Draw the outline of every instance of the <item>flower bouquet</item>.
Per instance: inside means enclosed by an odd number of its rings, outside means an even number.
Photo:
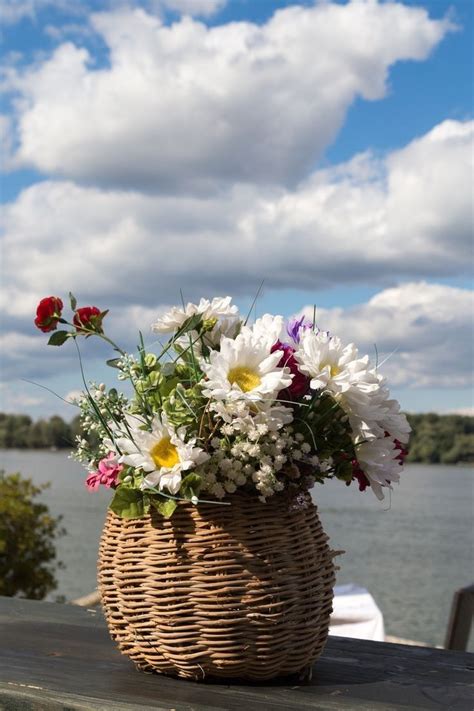
[[[85,435],[79,438],[73,455],[89,469],[86,484],[93,491],[103,484],[113,490],[99,554],[99,585],[111,635],[140,668],[195,678],[217,676],[263,679],[304,670],[321,654],[327,635],[334,580],[333,556],[308,491],[315,484],[333,478],[372,491],[379,498],[399,480],[410,428],[396,401],[390,398],[384,379],[353,344],[343,345],[340,339],[302,317],[285,324],[283,317],[266,314],[252,324],[242,319],[229,296],[176,307],[152,324],[153,333],[169,339],[155,352],[145,347],[142,334],[136,355],[128,354],[104,334],[103,321],[108,313],[95,307],[79,308],[71,294],[72,322],[63,317],[63,303],[59,297],[48,297],[39,303],[35,324],[44,332],[53,331],[48,343],[55,346],[93,336],[105,339],[117,353],[107,364],[118,370],[118,380],[129,382],[129,395],[84,380],[84,393],[79,403]]]

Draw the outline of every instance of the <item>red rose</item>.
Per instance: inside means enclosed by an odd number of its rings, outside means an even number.
[[[36,317],[34,321],[37,328],[44,332],[48,332],[56,329],[63,307],[63,302],[59,297],[51,296],[42,299],[39,303],[36,312]]]
[[[102,319],[103,317],[100,310],[94,306],[88,306],[77,309],[74,315],[73,322],[78,332],[82,332],[86,329],[90,331],[102,332]]]

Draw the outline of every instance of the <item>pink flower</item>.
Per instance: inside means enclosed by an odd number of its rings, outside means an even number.
[[[116,455],[111,451],[107,456],[99,462],[97,471],[90,472],[87,477],[85,484],[90,491],[98,491],[99,485],[103,485],[109,488],[118,484],[118,476],[124,467],[122,465],[117,463]]]

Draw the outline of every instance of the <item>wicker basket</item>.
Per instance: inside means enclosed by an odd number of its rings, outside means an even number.
[[[99,586],[110,633],[122,652],[130,657],[140,669],[195,679],[217,677],[259,680],[305,671],[320,655],[326,642],[335,580],[334,557],[309,494],[305,494],[303,508],[286,496],[277,495],[264,504],[254,497],[238,493],[231,498],[232,506],[180,503],[172,518],[166,521],[156,512],[144,519],[122,520],[109,511],[101,540],[99,556]]]

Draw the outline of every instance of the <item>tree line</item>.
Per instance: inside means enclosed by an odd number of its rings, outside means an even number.
[[[41,419],[34,421],[28,415],[0,413],[0,448],[7,449],[13,448],[18,449],[70,449],[74,446],[76,435],[85,436],[80,423],[80,417],[77,416],[69,422],[64,421],[61,417],[56,415],[46,419]]]
[[[413,431],[410,440],[408,461],[415,462],[452,464],[462,462],[474,462],[474,417],[459,415],[440,415],[433,413],[411,414],[407,416]],[[59,416],[53,416],[48,419],[41,419],[34,421],[27,415],[10,414],[0,413],[0,448],[37,449],[69,449],[73,447],[76,435],[89,436],[81,430],[79,415],[70,422],[66,422]]]
[[[433,413],[407,415],[412,431],[410,439],[408,460],[413,462],[454,464],[459,463],[474,463],[474,417],[459,415],[440,415]]]

